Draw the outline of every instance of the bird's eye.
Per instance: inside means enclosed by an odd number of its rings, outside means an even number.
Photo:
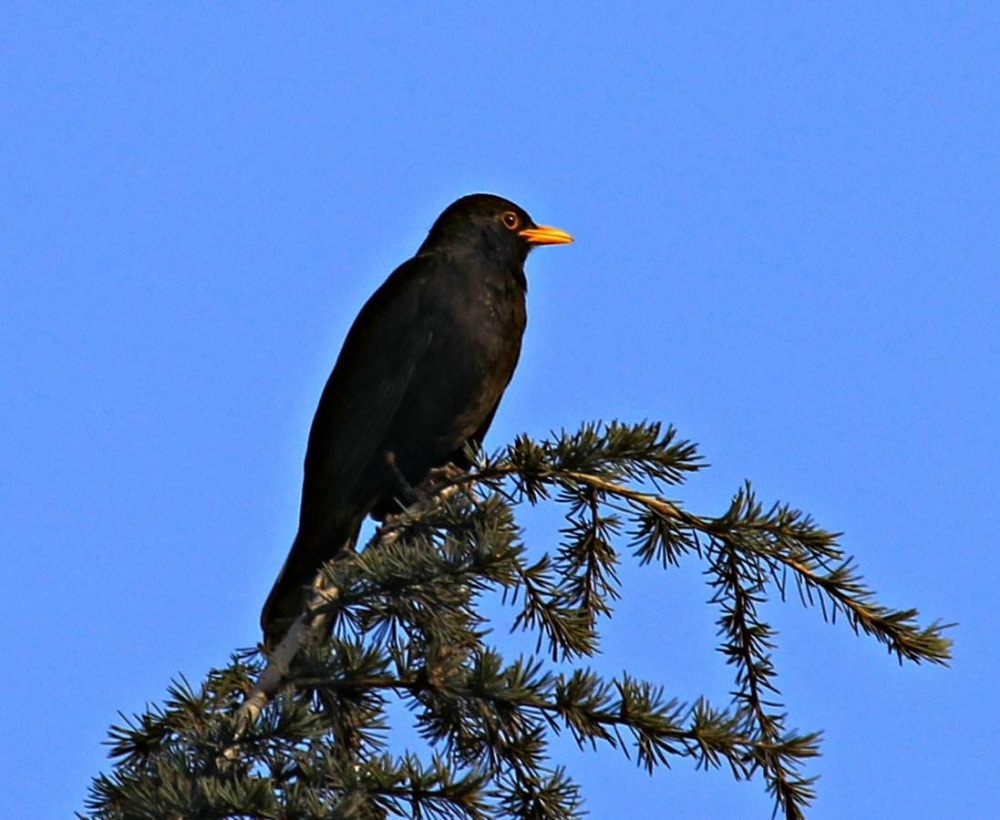
[[[516,230],[520,224],[520,219],[516,213],[512,211],[506,211],[501,216],[501,221],[509,230]]]

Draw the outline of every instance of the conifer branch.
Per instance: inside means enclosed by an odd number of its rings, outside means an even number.
[[[550,765],[548,746],[552,733],[566,733],[581,747],[621,752],[649,772],[686,758],[700,768],[727,767],[738,780],[760,776],[784,818],[801,819],[814,798],[813,779],[800,771],[818,752],[819,734],[788,732],[772,655],[776,634],[759,612],[772,590],[784,599],[791,577],[804,606],[817,606],[829,621],[842,614],[856,633],[875,637],[901,660],[947,663],[950,645],[939,622],[921,628],[912,609],[894,610],[880,605],[832,534],[796,510],[780,504],[765,510],[746,484],[719,517],[695,515],[660,492],[703,466],[693,446],[655,423],[591,425],[538,442],[523,436],[467,473],[443,472],[422,504],[390,518],[361,553],[340,556],[324,568],[306,610],[266,661],[257,651],[244,652],[196,688],[183,681],[172,686],[164,703],[111,729],[112,773],[95,778],[88,803],[92,818],[287,817],[579,818],[584,810],[579,790],[563,768]],[[730,708],[713,707],[703,698],[688,706],[628,674],[606,679],[587,667],[557,671],[548,661],[573,661],[596,653],[602,619],[613,618],[623,557],[630,552],[641,565],[656,562],[667,568],[684,558],[702,561],[718,609],[719,649],[734,671],[735,688]],[[522,543],[512,508],[522,501],[560,505],[566,520],[557,547],[535,553]],[[512,609],[515,631],[526,632],[535,646],[508,664],[490,643],[490,622],[479,605],[488,596]],[[388,706],[395,699],[407,706],[430,756],[390,750]]]

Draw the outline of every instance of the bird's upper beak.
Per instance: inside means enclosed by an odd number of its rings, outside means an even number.
[[[537,225],[534,227],[525,229],[520,231],[519,235],[527,239],[530,244],[535,245],[564,244],[570,243],[574,241],[572,236],[568,233],[558,228],[544,225]]]

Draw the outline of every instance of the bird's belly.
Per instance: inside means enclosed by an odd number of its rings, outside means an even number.
[[[413,440],[427,443],[437,441],[443,457],[460,446],[479,428],[498,401],[512,374],[518,352],[517,348],[466,344],[463,348],[449,347],[435,351],[426,357],[415,380],[423,388],[408,396],[400,413],[400,422],[416,434]]]
[[[407,392],[395,417],[392,432],[388,439],[398,464],[409,481],[418,483],[429,470],[443,464],[478,431],[491,415],[510,379],[519,355],[523,326],[514,315],[507,321],[498,321],[496,316],[467,316],[433,339],[410,382],[419,388]]]

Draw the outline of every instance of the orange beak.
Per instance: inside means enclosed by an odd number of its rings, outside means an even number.
[[[520,231],[519,235],[525,238],[533,245],[569,244],[574,241],[573,237],[568,233],[558,228],[544,225],[537,225],[537,226]]]

